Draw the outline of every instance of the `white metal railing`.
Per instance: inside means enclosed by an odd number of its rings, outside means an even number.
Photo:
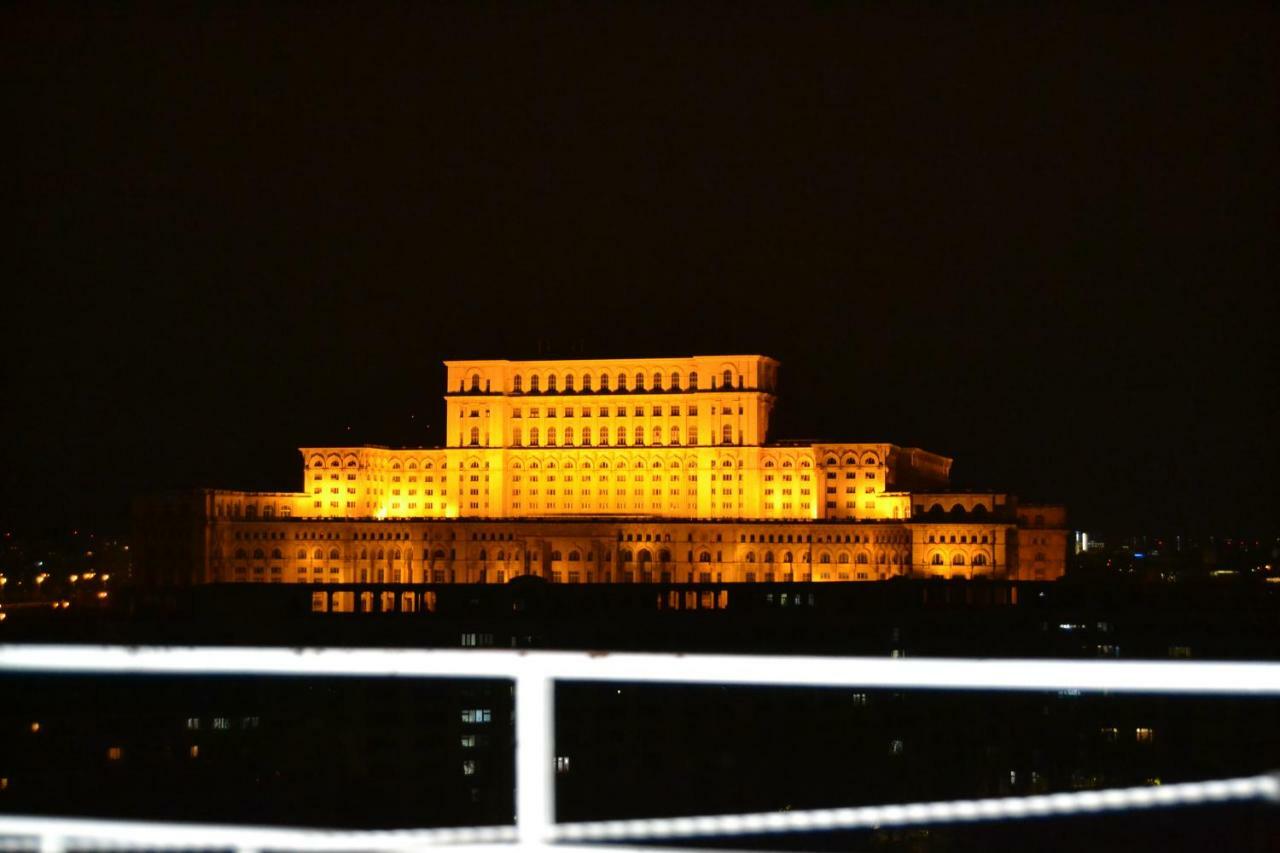
[[[401,678],[512,679],[516,684],[516,826],[352,832],[0,815],[0,849],[9,839],[37,838],[43,851],[96,846],[166,848],[220,847],[241,850],[401,850],[432,845],[497,845],[565,849],[567,842],[629,841],[893,826],[1016,818],[1254,800],[1280,801],[1280,775],[1265,775],[1163,786],[990,799],[754,814],[556,824],[554,820],[554,687],[556,680],[918,689],[1039,691],[1071,689],[1096,692],[1263,696],[1280,696],[1280,663],[855,658],[382,649],[190,648],[0,645],[0,672],[143,674],[364,676]]]

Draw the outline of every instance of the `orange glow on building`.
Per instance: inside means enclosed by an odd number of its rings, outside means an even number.
[[[1021,506],[1010,494],[949,492],[950,458],[886,443],[767,442],[768,424],[776,399],[778,363],[762,355],[588,361],[446,361],[446,445],[432,448],[302,447],[303,490],[295,492],[201,491],[186,509],[198,518],[199,541],[187,543],[189,572],[140,556],[145,575],[172,582],[503,582],[525,574],[563,582],[882,580],[898,576],[1054,579],[1064,572],[1067,538],[1063,508]],[[139,519],[157,537],[172,535],[155,519],[144,504]]]

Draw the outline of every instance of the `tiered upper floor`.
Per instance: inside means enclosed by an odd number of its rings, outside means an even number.
[[[447,361],[447,429],[445,447],[402,450],[371,446],[303,448],[304,484],[302,493],[261,496],[227,493],[226,510],[311,518],[478,518],[636,516],[691,519],[862,520],[907,519],[913,509],[907,490],[947,486],[951,459],[924,451],[885,443],[765,443],[777,382],[777,362],[761,355],[579,361]]]
[[[592,447],[760,445],[766,441],[769,416],[775,401],[778,362],[761,355],[699,356],[685,358],[533,361],[447,361],[447,447]]]

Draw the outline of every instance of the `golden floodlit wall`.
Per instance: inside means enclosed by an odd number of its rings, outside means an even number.
[[[949,493],[950,458],[888,443],[768,442],[768,423],[776,398],[778,362],[759,354],[658,359],[446,362],[446,445],[434,448],[302,447],[303,489],[298,492],[201,491],[198,578],[207,581],[500,582],[527,573],[565,582],[831,580],[871,580],[902,576],[1054,578],[1065,571],[1065,512],[1058,506],[1018,514],[1016,499],[1000,493]]]

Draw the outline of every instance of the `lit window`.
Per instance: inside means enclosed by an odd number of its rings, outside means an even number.
[[[114,746],[107,749],[107,756],[108,760],[117,761],[121,759],[123,755],[122,747]]]
[[[462,763],[462,771],[463,775],[475,775],[476,771],[476,762],[473,760],[464,760]]]
[[[570,758],[567,756],[556,756],[556,772],[560,774],[569,772],[570,766]]]
[[[1146,727],[1140,727],[1135,729],[1135,738],[1138,743],[1149,743],[1153,742],[1154,736],[1154,732],[1152,728]]]

